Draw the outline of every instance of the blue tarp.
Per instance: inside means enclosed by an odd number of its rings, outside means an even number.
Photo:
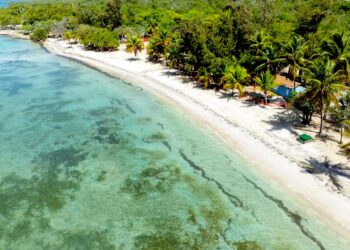
[[[285,98],[290,96],[292,92],[292,89],[284,86],[277,86],[279,87],[275,87],[273,90],[273,92]]]
[[[284,86],[278,86],[273,89],[273,92],[285,98],[287,98],[292,94],[293,90],[293,88],[291,88]],[[297,93],[301,93],[305,91],[305,88],[301,86],[298,87],[297,86],[295,90]]]

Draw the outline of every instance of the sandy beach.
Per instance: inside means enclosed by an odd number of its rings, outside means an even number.
[[[5,35],[10,36],[14,38],[23,39],[29,39],[29,36],[24,34],[20,31],[16,30],[1,30],[0,28],[0,35]]]
[[[298,129],[293,126],[293,111],[278,107],[257,105],[247,101],[236,98],[226,98],[225,93],[201,89],[177,72],[162,65],[149,62],[145,50],[136,58],[126,52],[122,44],[117,52],[99,52],[87,51],[80,45],[72,45],[67,42],[49,38],[43,45],[49,52],[78,61],[112,76],[133,84],[150,92],[172,105],[182,110],[202,127],[207,128],[249,163],[252,169],[269,180],[283,192],[287,193],[310,212],[328,224],[338,233],[350,241],[350,180],[340,176],[336,178],[342,188],[336,187],[329,177],[327,172],[316,175],[308,173],[305,167],[317,162],[324,163],[325,157],[334,163],[340,163],[349,166],[349,161],[343,156],[339,154],[339,148],[336,141],[328,140],[324,142],[318,140],[308,144],[301,144],[296,141],[296,133],[307,133],[315,137],[318,128],[311,127],[307,129],[303,128]],[[0,35],[9,35],[19,38],[26,38],[22,35],[16,35],[16,31],[0,31]]]

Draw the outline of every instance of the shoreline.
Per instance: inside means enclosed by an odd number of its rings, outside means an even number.
[[[23,34],[20,30],[1,30],[0,28],[0,35],[11,36],[9,37],[20,39],[26,39],[26,40],[30,39],[29,35],[27,35]]]
[[[295,200],[309,212],[331,227],[337,233],[350,241],[350,217],[346,215],[350,208],[350,199],[345,195],[337,192],[326,186],[325,180],[304,172],[300,162],[295,157],[286,155],[288,148],[284,151],[274,147],[275,145],[266,142],[270,136],[266,135],[267,139],[264,137],[265,131],[260,134],[255,131],[259,128],[259,121],[255,121],[254,117],[248,117],[252,113],[248,113],[241,107],[235,107],[239,100],[232,99],[228,101],[218,97],[219,93],[193,88],[192,83],[183,83],[174,70],[168,69],[161,65],[144,61],[144,55],[139,56],[143,59],[136,60],[130,55],[125,55],[121,48],[119,52],[98,52],[86,51],[77,45],[69,46],[66,42],[49,39],[42,46],[49,52],[76,61],[106,74],[142,88],[154,95],[180,109],[201,126],[210,130],[217,138],[225,143],[244,160],[248,163],[250,167],[266,180],[274,183],[280,188],[282,193],[286,193]],[[17,38],[16,31],[5,34],[0,31],[0,35],[7,35]],[[315,153],[315,158],[319,158],[324,156]],[[256,112],[263,108],[254,106]],[[312,155],[312,144],[308,144],[310,151]],[[246,121],[239,120],[247,115]],[[276,113],[286,111],[278,109]],[[278,138],[273,139],[279,143]],[[304,149],[296,144],[299,148]]]

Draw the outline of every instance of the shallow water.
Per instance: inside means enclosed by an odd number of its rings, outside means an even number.
[[[0,36],[0,236],[0,249],[348,249],[349,245],[320,222],[308,215],[299,207],[269,184],[255,174],[232,152],[183,114],[139,88],[109,77],[72,61],[49,54],[33,43]]]
[[[5,8],[12,4],[17,3],[21,3],[36,2],[43,2],[44,1],[39,0],[0,0],[0,8]],[[49,0],[45,0],[44,2],[51,2]]]
[[[54,0],[0,0],[0,8],[5,8],[12,4],[17,3],[38,3],[43,2],[45,3],[54,2]]]
[[[20,2],[22,1],[12,0],[0,0],[0,8],[2,8],[6,7],[11,4],[13,3]]]

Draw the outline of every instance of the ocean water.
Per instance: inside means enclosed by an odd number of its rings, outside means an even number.
[[[45,3],[53,2],[53,0],[0,0],[0,8],[4,8],[10,5],[10,4],[17,3],[26,3],[35,2],[33,3],[38,2],[47,2]]]
[[[0,249],[196,249],[277,249],[349,249],[349,244],[330,230],[322,223],[310,215],[267,181],[262,179],[232,152],[184,114],[141,89],[69,60],[48,53],[37,45],[28,41],[0,37]]]
[[[21,1],[15,0],[0,0],[0,8],[6,7],[12,3],[19,2]]]

